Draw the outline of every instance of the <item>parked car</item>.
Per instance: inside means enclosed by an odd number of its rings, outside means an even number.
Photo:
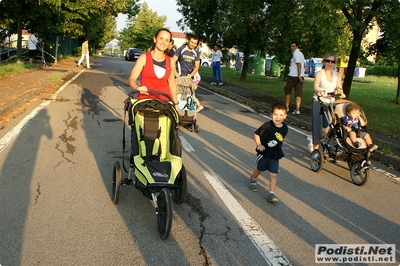
[[[206,56],[204,54],[202,58],[200,58],[200,65],[203,66],[207,66],[205,67],[211,66],[211,58],[209,58]]]
[[[125,60],[130,61],[136,61],[143,52],[143,51],[137,48],[129,48],[125,54]]]

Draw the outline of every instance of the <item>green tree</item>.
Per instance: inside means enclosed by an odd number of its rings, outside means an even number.
[[[395,1],[392,6],[387,6],[384,17],[377,17],[380,22],[380,29],[382,33],[375,46],[372,47],[372,53],[375,53],[377,56],[377,61],[385,62],[397,62],[398,74],[398,80],[397,91],[395,101],[398,105],[400,101],[400,28],[398,24],[400,20],[400,3]],[[394,25],[393,23],[398,23]]]
[[[79,1],[71,0],[3,0],[0,4],[1,5],[0,20],[0,24],[8,30],[4,33],[10,35],[18,32],[19,40],[21,40],[22,29],[28,30],[29,32],[36,31],[42,36],[50,34],[60,36],[70,36],[73,38],[82,38],[90,36],[95,39],[91,43],[98,45],[103,42],[105,37],[115,35],[115,28],[109,29],[109,27],[115,25],[110,21],[114,18],[121,12],[132,14],[137,10],[137,4],[139,0],[106,0],[108,1],[92,0]],[[18,58],[20,58],[21,43],[18,43]]]
[[[158,16],[157,12],[153,12],[148,6],[147,2],[144,2],[141,6],[139,13],[135,16],[128,19],[128,26],[126,27],[120,32],[119,37],[120,42],[119,43],[122,49],[126,49],[130,47],[135,47],[145,51],[149,49],[153,43],[153,38],[156,30],[160,28],[165,27],[165,23],[168,17],[164,16]]]
[[[279,62],[287,64],[291,56],[289,45],[292,41],[297,41],[306,57],[321,56],[329,51],[344,55],[349,43],[349,38],[343,35],[346,26],[338,13],[331,11],[332,6],[323,1],[307,0],[300,1],[262,0],[251,1],[247,0],[230,1],[224,0],[215,1],[211,0],[194,1],[186,0],[177,0],[178,10],[184,17],[178,22],[183,31],[185,25],[210,44],[221,42],[225,47],[238,47],[245,55],[241,78],[242,82],[246,80],[248,61],[248,56],[258,52],[263,58],[265,53],[276,56]]]
[[[386,13],[388,7],[398,0],[373,0],[375,1],[367,0],[330,0],[331,5],[336,8],[333,10],[340,10],[346,19],[352,35],[352,41],[347,70],[344,80],[343,87],[344,92],[349,98],[351,90],[351,86],[357,61],[361,55],[361,47],[362,41],[365,36],[372,27],[374,19],[384,20],[388,17]]]

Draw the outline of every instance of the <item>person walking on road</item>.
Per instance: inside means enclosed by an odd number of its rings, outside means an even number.
[[[191,36],[188,40],[187,46],[186,44],[178,48],[173,58],[177,65],[177,70],[175,74],[176,77],[185,76],[192,78],[194,82],[194,90],[198,89],[197,88],[201,78],[198,72],[200,65],[200,53],[197,48],[199,40],[197,36]],[[195,96],[194,101],[197,106],[196,111],[199,112],[204,109],[199,100]]]
[[[87,65],[86,66],[89,70],[90,68],[89,52],[88,45],[88,39],[84,39],[86,40],[82,43],[82,55],[77,65],[79,67],[81,64],[84,58],[86,57],[86,61]]]
[[[138,58],[131,72],[128,82],[132,89],[139,91],[138,99],[149,98],[157,98],[162,100],[169,101],[168,97],[154,93],[149,93],[148,90],[156,90],[164,93],[170,96],[174,103],[176,109],[178,109],[177,89],[174,75],[176,66],[174,61],[166,54],[172,35],[168,29],[164,28],[161,28],[157,30],[153,39],[154,41],[153,45],[150,51],[143,54]],[[141,76],[140,85],[136,82],[140,75]]]
[[[322,60],[323,66],[322,70],[317,72],[314,81],[314,89],[313,100],[311,108],[312,118],[311,116],[312,128],[312,132],[313,150],[318,149],[321,142],[323,130],[327,128],[330,122],[326,120],[321,112],[321,105],[319,100],[324,103],[329,104],[335,100],[335,96],[331,95],[336,93],[340,94],[340,98],[345,98],[346,96],[342,90],[342,77],[341,73],[335,70],[336,56],[332,53],[327,53]]]
[[[284,121],[287,116],[287,111],[286,106],[282,103],[276,103],[272,106],[271,113],[272,120],[265,123],[254,132],[254,138],[256,145],[257,158],[256,159],[256,166],[250,179],[250,189],[255,192],[257,191],[257,178],[262,172],[267,170],[270,172],[269,191],[268,202],[272,203],[279,202],[278,198],[275,196],[275,192],[279,170],[279,160],[284,156],[282,148],[284,139],[288,132],[288,126]]]
[[[284,87],[285,101],[286,107],[289,112],[291,93],[293,88],[294,88],[296,100],[296,108],[293,112],[293,114],[298,115],[300,114],[300,108],[302,97],[303,86],[304,80],[304,67],[305,61],[303,53],[299,50],[297,41],[290,44],[290,48],[293,54],[292,58],[290,62],[290,69],[288,77],[286,86]]]
[[[171,43],[169,43],[167,51],[167,55],[169,55],[172,59],[175,54],[174,44],[174,40],[172,38],[170,42]]]
[[[211,84],[214,85],[218,84],[217,83],[217,74],[219,82],[218,85],[223,85],[222,75],[221,70],[221,63],[223,59],[223,57],[222,52],[217,48],[219,47],[215,45],[214,48],[214,50],[212,54],[212,64],[213,80]]]

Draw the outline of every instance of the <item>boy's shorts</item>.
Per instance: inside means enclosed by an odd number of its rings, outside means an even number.
[[[270,158],[265,158],[263,155],[259,154],[256,159],[257,170],[261,172],[268,170],[271,173],[278,174],[279,172],[279,160]]]

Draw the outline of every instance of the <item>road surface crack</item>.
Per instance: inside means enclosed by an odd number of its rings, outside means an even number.
[[[205,248],[202,243],[202,240],[206,229],[204,225],[204,221],[206,220],[209,215],[204,209],[201,203],[200,199],[197,198],[193,196],[189,193],[187,193],[186,204],[188,204],[191,208],[191,212],[195,212],[199,215],[200,227],[199,245],[200,249],[199,254],[203,256],[205,260],[203,264],[204,265],[210,265],[209,258],[209,257]],[[190,217],[190,212],[189,215]]]
[[[37,193],[35,197],[35,205],[38,201],[38,199],[41,194],[41,192],[40,181],[38,184],[37,190],[36,188]]]

